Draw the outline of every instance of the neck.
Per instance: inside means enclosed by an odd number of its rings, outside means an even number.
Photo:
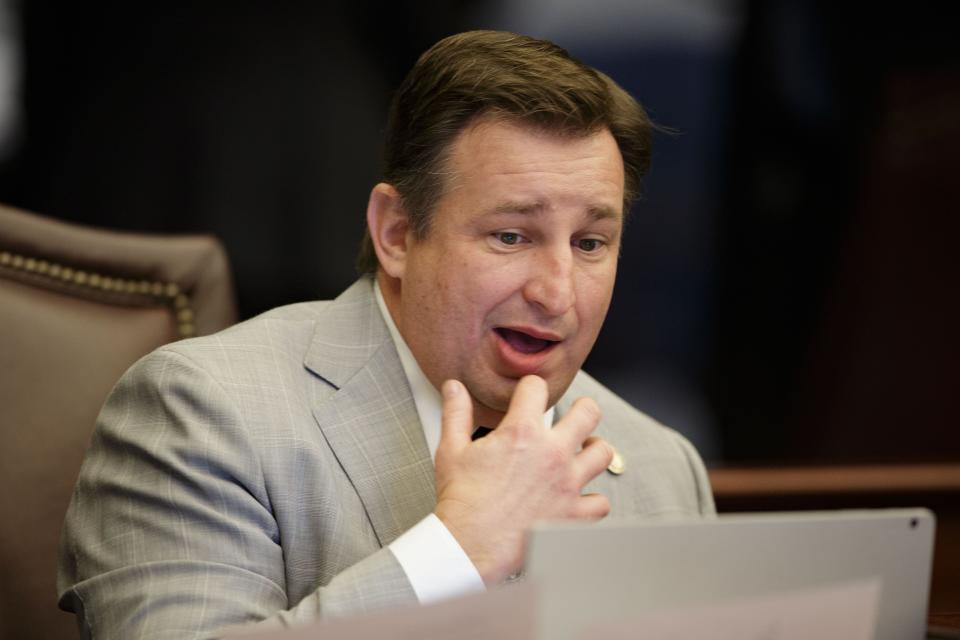
[[[385,303],[393,321],[399,331],[403,335],[400,310],[401,282],[400,279],[391,277],[382,270],[384,269],[378,269],[376,276],[375,276]]]
[[[483,426],[494,430],[502,420],[504,416],[503,412],[496,411],[482,405],[474,399],[473,402],[473,414],[475,426]]]

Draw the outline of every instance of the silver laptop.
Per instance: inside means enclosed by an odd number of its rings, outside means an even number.
[[[583,630],[602,622],[670,608],[692,607],[744,597],[813,589],[870,580],[880,584],[874,629],[877,640],[921,639],[925,634],[935,521],[933,514],[924,508],[722,515],[714,519],[648,521],[624,520],[592,524],[562,523],[537,525],[530,533],[526,574],[539,585],[539,628],[543,639],[583,638]]]

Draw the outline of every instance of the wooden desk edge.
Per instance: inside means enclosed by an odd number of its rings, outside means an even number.
[[[717,497],[726,497],[754,495],[822,494],[893,492],[951,492],[960,491],[960,464],[912,464],[908,465],[841,465],[810,467],[720,468],[709,469],[709,474],[714,493]]]

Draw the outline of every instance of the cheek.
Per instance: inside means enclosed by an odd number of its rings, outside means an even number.
[[[518,269],[513,272],[506,270],[479,275],[474,279],[476,286],[471,299],[476,315],[480,317],[487,329],[491,329],[495,326],[524,320],[529,316],[523,290],[525,282],[521,276],[522,270]]]
[[[502,260],[492,261],[483,256],[474,259],[464,258],[458,260],[455,266],[448,266],[441,278],[444,283],[446,297],[457,300],[464,309],[470,309],[474,316],[485,315],[503,304],[522,289],[524,269],[521,264],[511,263]]]
[[[453,263],[447,263],[439,267],[435,275],[429,297],[420,299],[421,308],[418,313],[427,315],[431,319],[429,323],[438,334],[435,338],[447,343],[448,348],[461,344],[465,341],[473,341],[480,335],[485,315],[483,305],[485,291],[483,278],[464,264],[461,259]]]
[[[604,321],[612,298],[615,275],[615,267],[581,279],[577,296],[578,312],[582,326],[591,328],[594,332],[598,332]]]

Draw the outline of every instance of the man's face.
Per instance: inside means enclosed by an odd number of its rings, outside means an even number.
[[[436,204],[428,236],[418,240],[408,231],[407,250],[400,288],[398,327],[427,377],[437,388],[448,378],[461,380],[474,397],[476,422],[495,426],[506,409],[518,379],[536,373],[548,382],[551,406],[564,393],[595,342],[612,298],[621,235],[624,174],[622,159],[613,136],[606,129],[586,137],[562,137],[494,119],[483,119],[460,134],[451,146],[447,191]]]

